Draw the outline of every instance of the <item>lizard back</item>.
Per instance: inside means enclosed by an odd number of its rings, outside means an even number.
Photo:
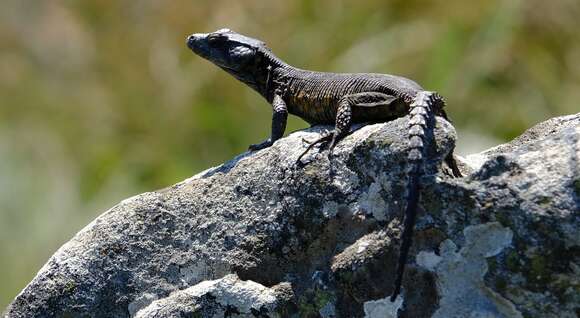
[[[289,113],[296,115],[311,123],[319,123],[332,124],[335,120],[339,101],[344,95],[367,92],[378,92],[394,96],[398,98],[388,105],[373,107],[353,107],[353,122],[376,122],[388,120],[406,115],[408,109],[408,105],[416,93],[423,90],[417,83],[405,78],[386,74],[368,73],[337,73],[319,72],[296,69],[282,70],[283,74],[277,74],[282,80],[285,89],[284,99],[288,106]]]

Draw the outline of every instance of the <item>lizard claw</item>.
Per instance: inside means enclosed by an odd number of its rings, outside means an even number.
[[[309,143],[309,145],[305,151],[298,157],[297,161],[297,165],[302,166],[304,165],[301,160],[304,155],[305,155],[313,148],[317,145],[320,144],[318,148],[322,149],[328,144],[330,140],[333,136],[332,134],[324,134],[323,136],[318,139],[314,141],[310,142],[304,139],[302,140],[304,141],[308,143]]]
[[[265,140],[265,141],[258,144],[253,144],[248,147],[248,150],[253,151],[264,149],[271,146],[274,143],[269,139]]]
[[[329,141],[324,140],[324,141],[317,140],[313,141],[308,140],[304,138],[302,138],[302,142],[310,146],[311,144],[314,147],[321,149],[325,147],[328,142]]]

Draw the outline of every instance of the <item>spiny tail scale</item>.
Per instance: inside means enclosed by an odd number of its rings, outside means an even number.
[[[424,160],[428,139],[427,130],[431,127],[430,122],[433,118],[435,111],[435,107],[441,107],[444,103],[443,99],[435,92],[421,91],[416,94],[410,106],[410,116],[408,127],[409,146],[407,175],[408,179],[406,191],[406,206],[404,214],[404,223],[399,254],[397,273],[394,285],[394,290],[390,300],[395,301],[400,292],[406,263],[408,255],[412,242],[413,232],[416,218],[418,203],[420,196],[420,178],[424,171]]]

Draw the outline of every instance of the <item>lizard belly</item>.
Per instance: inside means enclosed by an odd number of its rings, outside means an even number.
[[[408,105],[401,99],[397,99],[392,102],[388,104],[378,106],[368,107],[352,106],[352,123],[362,123],[366,122],[373,123],[384,122],[392,120],[406,115],[408,111]]]
[[[311,124],[334,124],[335,122],[340,98],[336,97],[313,97],[306,94],[298,94],[287,100],[289,113],[300,117]],[[352,123],[377,122],[382,122],[391,120],[406,115],[409,106],[401,99],[397,99],[391,103],[370,107],[352,105]]]
[[[336,98],[328,97],[320,97],[316,96],[307,93],[300,93],[288,99],[287,101],[289,113],[300,117],[311,124],[334,124],[338,106],[338,101]]]

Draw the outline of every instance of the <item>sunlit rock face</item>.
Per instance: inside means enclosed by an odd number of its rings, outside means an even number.
[[[415,235],[401,296],[392,304],[388,298],[391,293],[398,252],[404,193],[407,144],[407,118],[361,127],[339,143],[332,158],[323,155],[306,158],[307,166],[297,167],[295,161],[306,146],[302,139],[314,139],[326,128],[320,127],[294,133],[259,152],[242,154],[231,161],[165,189],[129,198],[102,214],[58,250],[6,310],[7,317],[379,317],[574,317],[580,305],[580,235],[580,114],[552,119],[536,126],[512,142],[460,160],[465,178],[452,178],[441,160],[453,149],[456,135],[452,125],[440,120],[437,124],[434,143],[430,148]]]

